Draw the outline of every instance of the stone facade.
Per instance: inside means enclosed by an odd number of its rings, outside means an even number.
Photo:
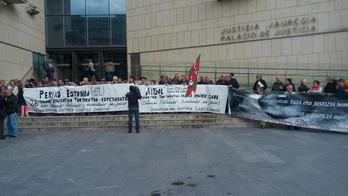
[[[207,0],[127,0],[128,63],[131,72],[131,61],[130,54],[140,53],[141,74],[151,79],[158,79],[160,74],[167,74],[172,77],[175,73],[184,73],[200,52],[202,56],[202,74],[214,79],[223,73],[235,72],[244,85],[250,84],[254,79],[255,73],[260,72],[269,81],[273,80],[274,75],[279,74],[285,77],[291,77],[298,83],[301,78],[324,80],[326,74],[331,74],[341,77],[348,77],[348,0]]]
[[[45,30],[44,7],[44,0],[29,0],[27,4],[31,4],[37,7],[40,12],[40,14],[32,16],[25,12],[26,4],[17,4],[4,6],[0,4],[0,80],[21,79],[24,77],[31,77],[33,74],[33,52],[36,53],[45,54]]]

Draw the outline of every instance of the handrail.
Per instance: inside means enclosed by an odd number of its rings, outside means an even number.
[[[202,68],[209,69],[213,69],[217,68],[222,69],[255,69],[272,70],[283,70],[304,71],[304,70],[307,71],[348,71],[348,69],[324,69],[320,68],[316,69],[308,69],[300,68],[296,69],[292,68],[276,68],[278,67],[272,68],[266,68],[268,67],[262,68],[257,68],[239,67],[210,67],[204,66],[206,67],[200,67]],[[159,65],[142,65],[142,68],[151,67],[156,67],[163,68],[163,66]],[[166,65],[166,67],[168,67],[177,68],[181,66],[179,65],[172,66],[170,65]],[[186,66],[181,68],[186,69],[190,66]],[[156,71],[158,71],[157,69]]]
[[[244,64],[249,65],[249,67],[217,66],[209,66],[201,65],[201,69],[200,74],[204,75],[208,75],[213,81],[217,81],[218,77],[223,74],[227,74],[232,72],[235,73],[235,77],[240,81],[240,85],[244,87],[249,88],[254,84],[254,78],[256,73],[260,73],[267,79],[265,79],[269,84],[273,83],[273,77],[271,82],[271,76],[277,76],[281,76],[285,78],[292,78],[296,80],[292,81],[297,85],[299,84],[301,79],[306,79],[310,82],[313,80],[318,80],[324,83],[327,75],[331,75],[335,76],[339,78],[348,78],[348,69],[336,69],[320,68],[316,69],[312,68],[307,69],[305,68],[291,68],[269,67],[273,64],[276,65],[276,63],[269,63],[271,64],[263,63],[254,63],[250,62],[246,63],[231,62],[229,63],[225,63],[225,65],[230,64]],[[145,74],[149,73],[154,76],[159,77],[154,79],[159,79],[162,74],[177,74],[187,73],[188,65],[172,64],[155,65],[153,64],[146,64],[141,66],[141,73]],[[250,65],[268,65],[268,67],[250,67]],[[293,63],[297,67],[302,67],[297,63]],[[309,65],[308,63],[303,65]],[[219,64],[215,62],[214,64]]]
[[[25,73],[21,79],[21,81],[25,80],[25,79],[33,69],[33,67],[32,65],[26,73]]]

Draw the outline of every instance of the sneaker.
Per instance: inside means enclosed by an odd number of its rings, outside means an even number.
[[[128,131],[128,133],[132,133],[132,131]]]
[[[136,133],[140,133],[139,129],[138,131],[137,129]]]

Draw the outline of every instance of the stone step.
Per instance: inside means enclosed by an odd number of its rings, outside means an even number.
[[[128,119],[128,115],[108,115],[86,116],[40,116],[19,118],[19,122],[37,122],[42,120],[59,122],[80,121],[86,122],[91,121],[109,121],[126,120]],[[156,114],[141,114],[141,119],[152,119],[156,120],[165,119],[163,120],[170,119],[194,119],[215,118],[230,118],[226,115],[220,114],[201,114],[203,115],[195,114],[186,114],[182,113],[184,114],[160,114],[162,115]]]
[[[249,124],[251,123],[241,125],[240,123],[239,125],[233,124],[224,124],[208,123],[196,124],[189,123],[185,124],[154,124],[142,125],[141,128],[143,130],[152,129],[150,130],[159,129],[174,129],[195,128],[242,128],[255,127],[255,124]],[[20,128],[21,131],[26,131],[24,132],[31,131],[75,131],[79,130],[94,131],[100,131],[127,130],[129,126],[125,125],[119,125],[115,126],[99,126],[93,127],[95,126],[82,127],[70,126],[58,127],[32,127]],[[134,129],[134,124],[133,127]]]
[[[57,122],[53,121],[40,121],[32,122],[34,121],[28,122],[21,122],[23,121],[18,122],[19,127],[20,126],[50,126],[55,125],[53,126],[68,125],[88,126],[95,125],[109,125],[126,124],[128,123],[128,119],[125,119],[121,120],[116,120],[118,121],[112,120],[88,121],[61,121]],[[150,123],[161,121],[159,122],[163,124],[176,122],[174,123],[178,124],[190,122],[195,123],[231,123],[231,119],[221,118],[204,118],[200,119],[193,119],[195,120],[189,119],[158,119],[160,120],[152,119],[140,119],[141,124],[152,124]]]
[[[80,130],[124,130],[128,129],[128,115],[99,115],[97,116],[44,116],[36,117],[20,118],[18,122],[20,130],[25,131],[61,131],[65,130],[69,131]],[[213,114],[141,114],[141,125],[142,129],[185,128],[229,128],[256,127],[259,125],[252,121],[237,118],[233,118],[227,115]]]

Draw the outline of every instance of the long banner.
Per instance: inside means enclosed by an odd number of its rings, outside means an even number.
[[[290,95],[273,93],[264,95],[260,95],[231,88],[229,90],[229,101],[230,113],[235,116],[251,119],[274,123],[307,128],[321,129],[335,131],[348,132],[348,99],[341,99],[337,97],[319,94],[311,94],[307,93],[301,94],[288,94]]]
[[[108,84],[106,85],[80,86],[49,87],[43,88],[29,88],[24,90],[24,97],[29,107],[29,111],[33,113],[76,113],[99,112],[128,111],[128,103],[125,96],[129,91],[129,84],[118,84],[114,85]],[[178,85],[162,86],[164,85],[146,86],[138,86],[143,98],[139,102],[139,106],[140,112],[145,113],[178,112],[200,112],[225,113],[228,94],[228,89],[226,86],[204,85],[198,85],[197,92],[188,97],[186,95],[187,86]]]

